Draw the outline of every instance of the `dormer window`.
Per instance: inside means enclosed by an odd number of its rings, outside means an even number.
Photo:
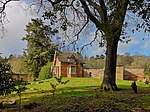
[[[75,62],[74,59],[70,59],[70,62],[73,63]]]

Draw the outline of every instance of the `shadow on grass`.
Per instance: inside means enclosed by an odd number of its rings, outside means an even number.
[[[110,94],[110,92],[102,92],[102,90],[99,90],[101,89],[97,87],[99,86],[81,86],[79,87],[61,87],[63,88],[59,87],[56,91],[55,97],[56,96],[71,97],[73,96],[78,97],[78,96],[80,97],[89,96],[101,94],[106,94],[107,96],[107,93]],[[53,97],[52,93],[51,92],[52,89],[48,89],[50,90],[37,90],[33,92],[25,93],[22,95],[27,96],[25,95],[29,96],[28,99],[31,100],[36,100],[40,99]],[[114,92],[114,93],[119,94],[132,94],[133,92],[131,88],[128,87],[130,86],[120,85],[119,86],[119,90],[118,92]],[[138,92],[141,93],[145,92],[144,91],[144,89],[142,92],[141,87]],[[144,88],[147,89],[149,88]]]
[[[66,97],[79,97],[94,96],[99,95],[104,96],[107,95],[105,96],[109,95],[107,96],[111,95],[112,92],[105,92],[101,90],[99,90],[101,89],[97,87],[99,86],[81,86],[79,87],[72,87],[58,88],[56,91],[56,92],[55,96]],[[53,97],[52,93],[50,92],[52,89],[48,90],[41,90],[29,93],[25,93],[24,95],[26,96],[27,95],[32,95],[28,97],[28,101],[42,100],[44,99]],[[115,93],[119,94],[123,93],[126,94],[130,93],[129,94],[133,91],[128,90],[130,89],[126,87],[123,88],[122,87],[118,93],[116,91]]]
[[[81,86],[79,87],[67,87],[63,88],[59,87],[56,91],[56,92],[63,91],[63,92],[68,91],[90,91],[92,89],[97,88],[97,86]],[[24,95],[27,94],[25,95],[29,94],[31,95],[34,94],[40,94],[44,93],[42,94],[51,93],[49,92],[53,89],[45,90],[37,90],[39,89],[36,90],[32,92],[24,93]]]
[[[63,88],[59,87],[56,91],[56,95],[55,96],[69,97],[74,96],[80,97],[81,96],[89,96],[96,95],[96,92],[92,91],[94,88],[97,88],[97,86],[82,86],[78,87],[67,87]],[[27,92],[22,93],[22,100],[23,102],[21,103],[25,104],[29,102],[38,101],[38,100],[40,101],[47,98],[52,98],[53,96],[51,92],[52,89],[46,90],[44,90],[38,89],[33,91],[31,90],[27,90]],[[19,99],[17,97],[17,103]],[[16,97],[16,94],[15,95]]]
[[[23,93],[24,98],[25,98],[27,94],[27,101],[24,101],[24,99],[22,99],[23,103],[22,107],[23,109],[24,105],[28,105],[33,103],[33,105],[35,101],[38,104],[42,104],[40,105],[45,106],[45,109],[47,109],[45,105],[50,106],[48,107],[55,108],[62,109],[61,104],[62,105],[67,107],[66,108],[70,107],[71,110],[74,106],[75,104],[75,107],[78,101],[78,108],[82,103],[82,106],[78,109],[84,109],[82,108],[86,106],[86,102],[88,104],[87,107],[87,108],[90,106],[95,107],[93,106],[97,105],[97,107],[102,106],[102,107],[106,105],[106,104],[109,106],[113,104],[115,104],[119,109],[121,105],[123,109],[130,108],[130,104],[135,104],[139,103],[135,100],[137,97],[137,95],[133,94],[131,94],[132,92],[128,86],[120,85],[118,86],[122,88],[120,91],[115,92],[111,92],[97,91],[97,86],[89,86],[71,87],[61,87],[57,89],[55,97],[53,97],[52,92],[51,94],[50,90],[41,90],[31,91],[31,93]],[[144,95],[143,100],[144,98],[147,99]],[[51,107],[51,105],[54,105],[54,107]],[[142,97],[139,94],[140,98]],[[143,101],[139,102],[142,103],[143,103]],[[57,108],[60,106],[61,108]],[[55,106],[56,104],[56,108]],[[119,108],[118,106],[119,104]],[[112,105],[111,107],[113,107]],[[134,108],[134,105],[133,106]]]

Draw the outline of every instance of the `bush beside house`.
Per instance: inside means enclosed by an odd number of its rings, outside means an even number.
[[[52,77],[51,70],[52,62],[48,62],[45,66],[42,67],[39,73],[39,79],[41,80],[48,79]]]

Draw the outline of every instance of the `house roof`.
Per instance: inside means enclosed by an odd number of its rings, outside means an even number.
[[[81,63],[84,64],[85,63],[82,58],[81,54],[77,53],[73,53],[63,52],[57,52],[57,55],[60,62],[68,62],[68,60],[72,55],[75,56],[75,57],[77,61],[77,63]]]
[[[92,67],[86,63],[86,64],[83,65],[84,69],[92,69]]]

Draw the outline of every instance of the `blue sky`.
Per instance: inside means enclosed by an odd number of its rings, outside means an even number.
[[[25,25],[29,22],[31,18],[35,18],[36,16],[36,14],[27,12],[21,7],[27,7],[26,3],[18,2],[14,2],[10,4],[9,4],[6,9],[7,13],[7,19],[10,21],[5,21],[5,26],[7,30],[7,32],[4,38],[0,38],[0,52],[3,57],[7,57],[11,54],[15,54],[19,55],[22,54],[24,48],[26,48],[26,42],[22,41],[22,37],[24,37],[26,32],[24,31],[25,27]],[[150,37],[144,34],[144,32],[140,31],[142,32],[137,32],[133,34],[129,32],[129,36],[130,35],[132,40],[127,44],[125,43],[119,43],[118,52],[120,54],[129,53],[132,55],[136,54],[134,53],[139,53],[145,55],[150,56]],[[100,48],[97,43],[93,43],[92,47],[87,47],[89,48],[84,49],[83,55],[89,56],[89,57],[93,55],[94,56],[98,54],[104,54],[105,50],[105,48]],[[143,41],[142,38],[145,37],[145,38]]]

